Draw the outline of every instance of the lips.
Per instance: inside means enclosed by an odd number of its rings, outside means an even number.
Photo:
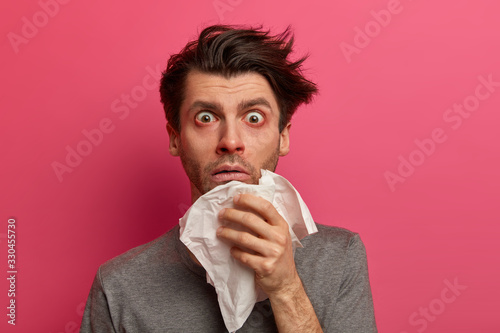
[[[224,165],[215,169],[212,173],[212,180],[216,182],[226,182],[234,180],[241,181],[245,181],[251,178],[248,172],[242,167],[238,165]]]

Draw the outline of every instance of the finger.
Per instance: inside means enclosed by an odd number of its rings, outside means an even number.
[[[219,214],[219,218],[223,221],[232,222],[243,226],[254,233],[263,238],[269,239],[272,235],[270,230],[271,226],[265,221],[258,216],[253,213],[248,211],[244,211],[237,209],[226,208],[220,211]]]
[[[264,239],[256,237],[256,236],[248,232],[235,230],[229,227],[219,227],[217,230],[217,236],[230,242],[241,248],[247,249],[262,256],[271,255],[274,248],[270,242]]]
[[[264,257],[257,255],[249,253],[237,247],[232,247],[231,252],[232,256],[238,261],[254,270],[258,278],[261,279],[272,274],[275,266],[272,263],[273,261]]]
[[[237,208],[241,208],[253,211],[254,212],[263,217],[263,219],[271,225],[282,225],[286,222],[273,205],[272,203],[265,199],[251,194],[241,194],[234,197],[234,203]]]

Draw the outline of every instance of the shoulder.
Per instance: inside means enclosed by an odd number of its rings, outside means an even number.
[[[345,249],[358,243],[362,244],[359,234],[344,228],[333,226],[329,226],[316,223],[317,228],[318,232],[314,234],[308,236],[301,241],[304,247],[325,248],[330,248]]]
[[[301,267],[320,264],[321,263],[338,271],[342,271],[353,265],[358,266],[363,266],[366,262],[366,251],[363,243],[358,233],[340,227],[328,226],[320,224],[316,224],[318,232],[308,236],[301,240],[303,247],[296,250],[296,259]]]
[[[107,261],[99,267],[100,278],[105,279],[114,276],[124,276],[129,275],[134,272],[146,271],[150,268],[155,266],[154,262],[160,262],[165,259],[167,253],[171,254],[175,252],[175,232],[178,228],[174,228],[155,239],[154,240],[131,249]]]
[[[303,248],[297,248],[295,257],[297,270],[312,303],[319,309],[330,309],[327,313],[334,311],[340,295],[365,292],[369,289],[368,276],[365,248],[358,233],[342,228],[317,224],[318,232],[308,236],[301,241]]]

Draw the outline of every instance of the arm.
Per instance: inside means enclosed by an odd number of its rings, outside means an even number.
[[[87,301],[80,329],[80,333],[107,332],[115,332],[112,322],[107,300],[106,296],[104,293],[100,277],[100,268],[96,275],[91,288]]]
[[[349,238],[342,266],[342,277],[336,298],[333,312],[336,313],[335,318],[328,326],[328,330],[336,332],[350,333],[365,332],[376,333],[377,329],[374,315],[373,302],[369,278],[366,254],[366,250],[363,243],[358,234],[356,234]]]
[[[223,209],[219,216],[221,220],[236,223],[245,227],[248,231],[238,231],[228,227],[220,227],[217,232],[218,236],[235,244],[231,251],[233,257],[254,270],[256,282],[269,297],[279,332],[323,332],[311,303],[304,289],[301,281],[297,273],[293,256],[292,243],[287,223],[270,202],[262,198],[247,194],[243,194],[234,197],[235,209]]]
[[[311,303],[302,285],[302,283],[299,278],[295,287],[297,291],[290,290],[289,293],[278,294],[270,297],[270,300],[278,330],[280,332],[323,332]]]

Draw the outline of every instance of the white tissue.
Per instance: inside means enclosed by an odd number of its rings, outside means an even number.
[[[207,273],[207,282],[215,287],[221,312],[226,326],[229,332],[233,332],[242,327],[250,314],[256,302],[266,299],[266,295],[256,286],[254,278],[255,271],[235,260],[230,253],[231,245],[219,240],[216,234],[216,230],[221,224],[218,218],[218,214],[222,208],[233,208],[233,198],[236,194],[249,193],[262,197],[271,202],[284,219],[288,222],[294,249],[302,246],[299,240],[308,235],[318,231],[307,207],[296,190],[285,178],[267,170],[261,170],[261,177],[258,185],[250,184],[234,181],[217,187],[200,197],[179,221],[180,227],[180,239],[196,257]],[[237,228],[234,224],[230,227]]]

